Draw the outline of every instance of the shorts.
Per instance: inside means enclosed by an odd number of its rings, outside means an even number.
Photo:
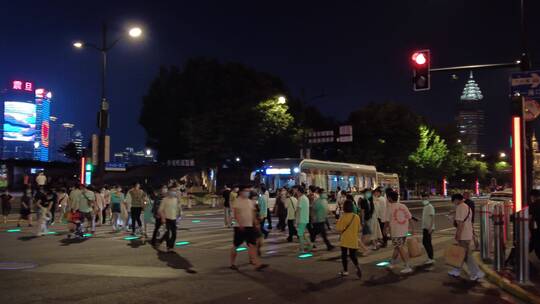
[[[392,237],[392,246],[395,248],[399,248],[405,245],[406,239],[406,237]]]
[[[111,206],[113,207],[111,208],[113,213],[121,213],[121,205],[119,204],[113,203]]]
[[[81,222],[85,222],[83,221],[88,220],[90,223],[92,220],[92,213],[90,212],[80,212],[81,216]]]
[[[239,247],[241,245],[245,242],[249,245],[256,245],[257,241],[257,235],[254,227],[246,227],[242,230],[241,231],[238,227],[234,227],[234,235],[233,244],[235,247]]]

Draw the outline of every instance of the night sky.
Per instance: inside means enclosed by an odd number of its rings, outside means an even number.
[[[99,43],[101,21],[107,19],[113,37],[121,36],[130,25],[140,25],[145,31],[144,38],[138,41],[127,39],[120,42],[110,54],[108,95],[111,106],[111,133],[113,152],[128,146],[143,149],[146,135],[138,123],[141,100],[161,65],[181,65],[188,57],[199,56],[217,57],[222,60],[238,61],[283,78],[295,96],[304,88],[307,98],[325,93],[327,97],[312,101],[326,114],[345,120],[349,112],[370,102],[393,101],[409,105],[433,123],[451,123],[454,119],[456,107],[469,72],[458,73],[459,79],[453,80],[449,74],[435,74],[432,78],[432,91],[413,93],[409,57],[414,49],[429,48],[432,52],[432,67],[486,63],[509,62],[518,59],[520,52],[519,1],[485,0],[419,1],[201,1],[4,1],[0,4],[0,83],[6,83],[15,78],[29,80],[54,92],[52,111],[63,122],[73,122],[87,135],[96,132],[95,119],[100,93],[100,54],[92,49],[76,50],[70,46],[77,39]],[[496,152],[507,147],[509,134],[508,105],[508,70],[476,72],[475,77],[485,96],[483,101],[486,113],[488,152]],[[533,58],[539,60],[540,41],[535,30],[540,28],[540,21],[534,13],[540,11],[540,1],[529,1],[528,15],[537,20],[529,20],[530,42]]]

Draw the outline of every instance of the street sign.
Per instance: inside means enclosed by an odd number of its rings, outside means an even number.
[[[540,71],[529,71],[525,72],[512,73],[510,81],[512,95],[519,93],[519,95],[531,98],[531,99],[540,100]]]
[[[109,162],[105,164],[105,171],[113,171],[122,172],[126,171],[126,165],[123,163],[117,163]]]

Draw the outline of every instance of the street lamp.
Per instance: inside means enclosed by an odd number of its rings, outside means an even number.
[[[142,32],[141,28],[137,27],[133,27],[135,28],[131,28],[128,33],[129,33],[130,36],[134,38],[137,38],[141,36]]]
[[[235,160],[236,162],[240,162],[241,161],[240,157],[236,157]]]
[[[499,158],[506,158],[507,155],[505,154],[507,153],[501,152],[499,156],[501,157]]]
[[[150,156],[152,152],[151,149],[147,148],[149,149],[145,149],[147,150],[145,151],[147,156]]]
[[[279,96],[278,99],[278,104],[285,104],[286,102],[286,98],[283,96]]]
[[[483,158],[485,157],[485,154],[481,154],[480,157]]]
[[[460,138],[459,140],[458,138],[457,143],[461,143],[462,142]]]
[[[102,64],[101,87],[101,98],[100,109],[98,113],[98,123],[99,131],[98,142],[97,177],[101,181],[105,171],[105,144],[106,132],[109,122],[109,104],[106,97],[106,81],[107,59],[107,53],[120,41],[122,37],[118,38],[111,43],[109,43],[107,37],[108,31],[107,24],[103,22],[102,29],[102,38],[101,45],[79,41],[73,43],[73,47],[80,49],[87,46],[96,50],[102,54],[102,59],[101,66]],[[128,34],[130,37],[137,38],[142,35],[142,29],[137,27],[129,29]]]

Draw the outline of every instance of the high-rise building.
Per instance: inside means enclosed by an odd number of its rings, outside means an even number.
[[[481,101],[483,97],[482,93],[471,72],[459,101],[458,106],[458,113],[456,118],[457,128],[459,133],[459,137],[466,153],[471,154],[478,154],[483,152],[483,143],[482,143],[484,132],[484,117],[485,117]]]
[[[81,155],[82,155],[83,148],[83,144],[84,138],[82,132],[79,130],[75,130],[73,133],[72,141],[70,142],[72,142],[76,145],[78,153]]]
[[[52,93],[42,88],[35,89],[36,115],[36,127],[35,150],[34,159],[42,161],[49,161],[50,135],[50,106],[52,97]]]
[[[3,122],[2,139],[2,159],[34,159],[36,150],[39,144],[36,140],[37,127],[36,124],[36,110],[34,84],[29,81],[15,80],[10,83],[10,86],[2,91],[1,106]]]

